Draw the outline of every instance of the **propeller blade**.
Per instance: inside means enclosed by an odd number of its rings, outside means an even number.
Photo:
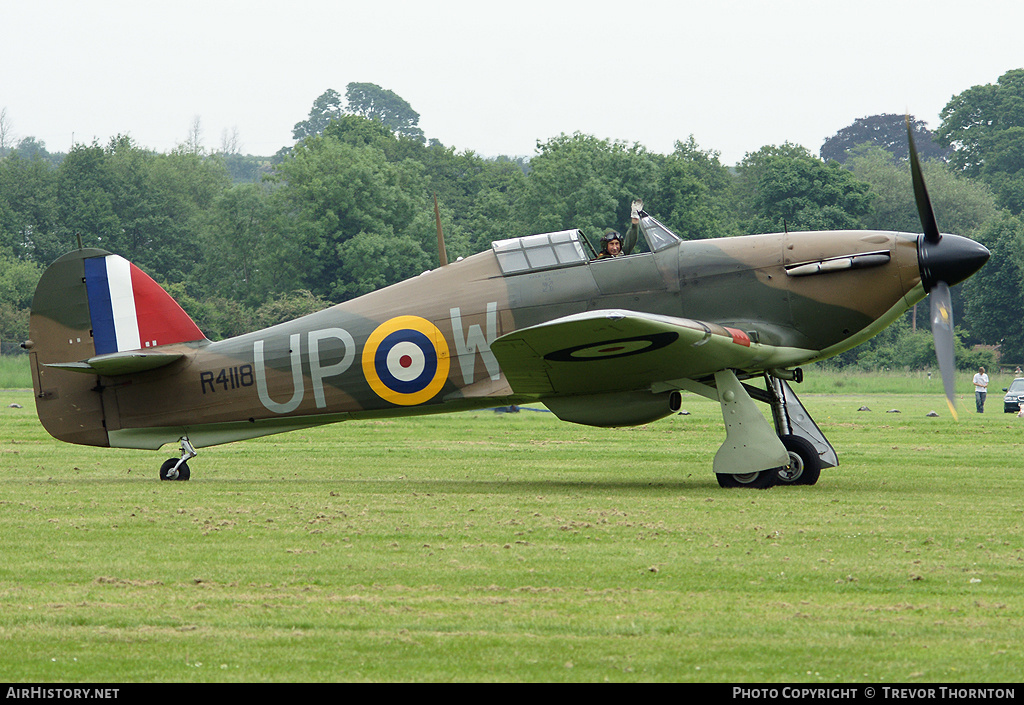
[[[925,241],[929,243],[938,243],[941,238],[937,224],[922,174],[920,165],[913,139],[909,114],[906,119],[910,162],[915,199],[924,234]]]
[[[943,281],[938,281],[930,292],[931,324],[935,348],[946,398],[950,411],[954,418],[958,420],[958,416],[954,405],[955,399],[954,395],[955,373],[954,340],[953,320],[950,291],[948,285]]]

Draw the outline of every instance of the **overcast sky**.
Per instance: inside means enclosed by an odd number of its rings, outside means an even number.
[[[534,154],[537,141],[575,132],[641,144],[663,154],[692,134],[703,149],[717,150],[729,165],[765,145],[796,142],[816,153],[824,139],[861,116],[909,112],[936,129],[940,111],[952,96],[974,85],[993,83],[1007,70],[1024,67],[1024,3],[1017,0],[730,0],[534,1],[393,0],[389,3],[345,0],[174,0],[0,0],[0,104],[16,137],[35,136],[53,152],[127,132],[142,146],[165,152],[184,142],[198,116],[206,149],[219,149],[225,132],[237,132],[243,154],[269,155],[290,144],[293,125],[307,116],[313,101],[329,87],[343,95],[348,82],[373,82],[402,96],[419,114],[426,137],[487,156]]]

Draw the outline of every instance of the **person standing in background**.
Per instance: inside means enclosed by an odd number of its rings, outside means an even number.
[[[979,367],[978,372],[974,375],[973,382],[975,389],[977,413],[983,413],[987,392],[987,387],[989,383],[989,379],[984,367]]]

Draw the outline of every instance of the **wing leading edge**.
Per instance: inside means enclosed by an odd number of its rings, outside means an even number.
[[[509,333],[497,339],[491,348],[512,388],[518,394],[545,396],[580,395],[650,389],[655,385],[676,380],[701,378],[725,369],[760,370],[785,366],[809,357],[808,351],[777,347],[752,342],[748,334],[740,330],[702,321],[625,310],[611,309],[575,314]]]

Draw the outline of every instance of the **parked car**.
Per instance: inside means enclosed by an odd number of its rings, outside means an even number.
[[[1017,413],[1024,402],[1024,377],[1018,377],[1013,380],[1008,388],[1002,388],[1006,394],[1004,397],[1004,413]]]

